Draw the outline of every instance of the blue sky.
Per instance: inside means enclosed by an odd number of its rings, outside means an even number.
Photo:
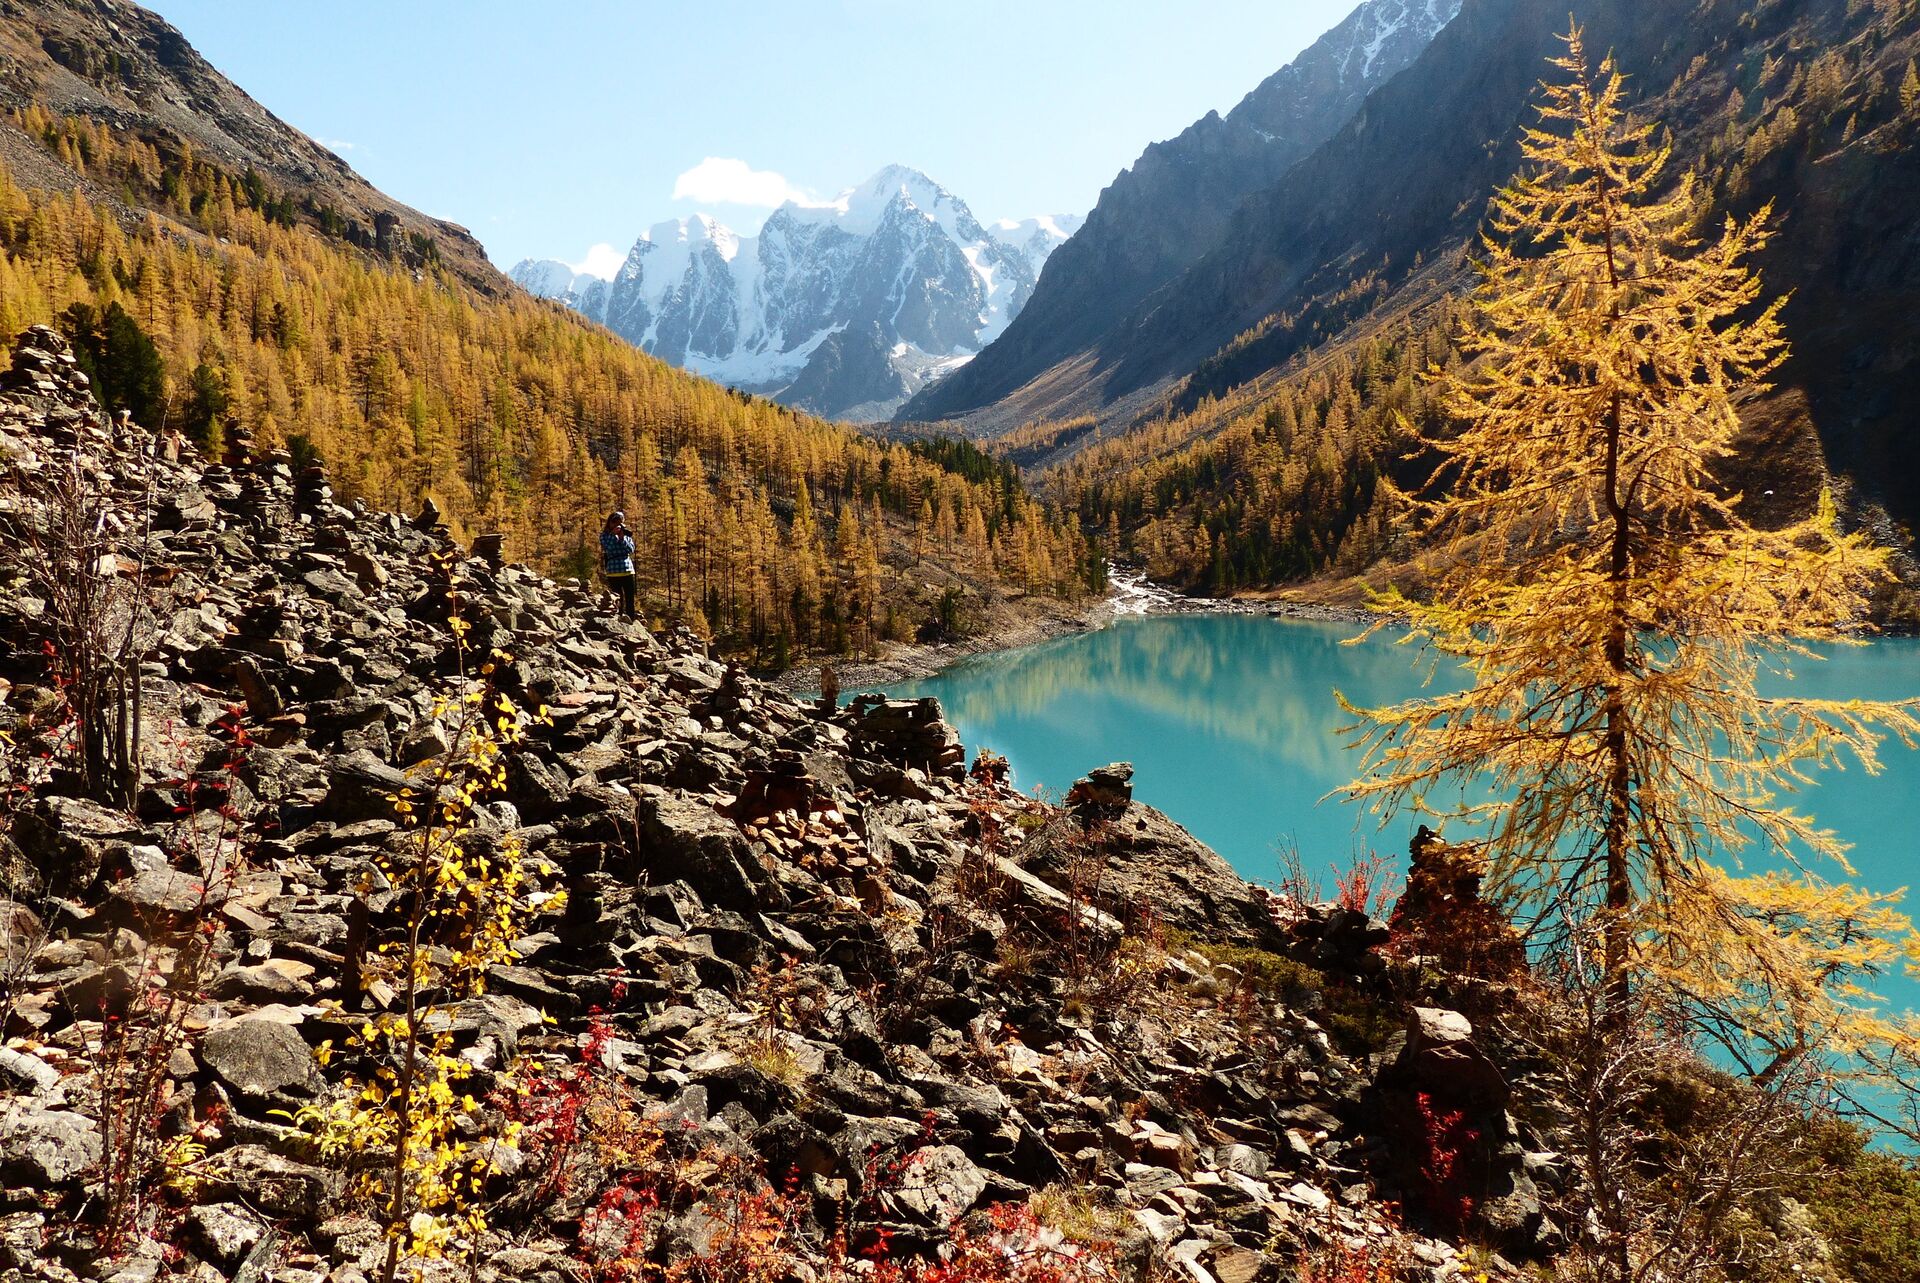
[[[333,0],[148,0],[220,69],[279,116],[332,147],[390,196],[473,229],[502,266],[529,255],[581,261],[596,243],[622,251],[652,222],[705,209],[745,233],[757,228],[773,199],[790,192],[829,198],[891,162],[915,166],[962,197],[981,219],[1086,212],[1104,185],[1151,141],[1170,136],[1210,109],[1225,110],[1347,13],[1358,0],[1214,0],[1203,6],[1147,0],[984,0],[938,5],[916,0],[745,0],[732,5],[574,0],[539,5],[501,0]]]

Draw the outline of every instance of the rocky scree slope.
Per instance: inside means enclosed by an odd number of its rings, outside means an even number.
[[[1172,139],[1152,144],[1104,190],[1084,225],[1050,262],[1022,315],[978,359],[915,397],[899,414],[902,419],[959,419],[984,430],[1015,426],[1022,417],[1062,416],[1075,407],[1046,400],[1045,388],[1057,394],[1082,380],[1072,372],[1144,299],[1197,263],[1220,243],[1240,202],[1274,184],[1350,120],[1372,90],[1410,65],[1460,9],[1460,0],[1368,0],[1293,61],[1255,88],[1223,117],[1212,112]]]
[[[893,164],[830,203],[781,205],[754,236],[744,238],[705,214],[656,224],[639,238],[611,280],[578,273],[555,260],[526,260],[512,268],[511,277],[535,295],[559,299],[653,354],[710,378],[828,418],[884,420],[914,391],[962,364],[1001,333],[1024,307],[1050,253],[1078,226],[1078,218],[1066,216],[982,225],[962,200],[917,171]]]
[[[342,1057],[321,1058],[391,996],[357,981],[367,951],[394,937],[402,913],[377,861],[408,842],[392,802],[448,746],[434,698],[461,686],[451,617],[465,619],[474,651],[507,651],[493,682],[522,706],[547,708],[507,759],[504,792],[478,807],[471,847],[524,846],[536,910],[511,962],[492,968],[485,992],[434,1012],[472,1072],[462,1134],[489,1154],[476,1278],[616,1277],[623,1251],[699,1263],[728,1199],[778,1200],[787,1244],[823,1244],[833,1228],[896,1253],[936,1251],[957,1222],[1044,1191],[1090,1202],[1124,1277],[1165,1269],[1192,1283],[1274,1283],[1327,1242],[1390,1247],[1415,1278],[1458,1277],[1461,1259],[1449,1242],[1391,1229],[1385,1198],[1420,1208],[1418,1099],[1461,1112],[1475,1130],[1472,1233],[1522,1255],[1557,1241],[1542,1204],[1559,1171],[1498,1067],[1497,986],[1416,975],[1379,954],[1382,924],[1346,909],[1277,905],[1159,813],[1132,801],[1128,767],[1097,771],[1059,808],[1019,797],[990,759],[972,771],[936,704],[867,697],[827,714],[708,659],[688,635],[661,637],[607,615],[587,590],[458,549],[430,511],[412,519],[335,503],[321,470],[235,443],[222,462],[157,457],[142,429],[103,422],[59,337],[41,328],[22,335],[0,387],[0,539],[46,548],[61,477],[95,493],[112,553],[93,565],[99,593],[136,626],[135,673],[147,748],[129,807],[83,797],[63,755],[65,698],[46,672],[56,561],[10,557],[0,587],[0,724],[12,749],[0,831],[4,1046],[0,1057],[0,1273],[10,1278],[354,1283],[378,1268],[382,1232],[292,1116],[340,1091]],[[154,1041],[135,1124],[169,1155],[154,1171],[117,1165],[112,1139],[128,1070],[112,1056],[168,994],[179,1019]],[[566,1145],[508,1083],[573,1083],[594,1125]],[[120,1257],[96,1261],[102,1202],[132,1179],[136,1223]],[[1252,985],[1246,958],[1286,972],[1286,994]]]
[[[209,64],[174,27],[149,10],[122,0],[0,0],[0,108],[11,111],[37,104],[57,115],[80,116],[138,136],[172,159],[188,148],[236,176],[250,170],[278,191],[298,194],[302,220],[315,224],[329,210],[333,233],[384,259],[419,267],[427,262],[426,252],[467,284],[491,296],[511,288],[467,229],[422,214],[378,192],[338,156],[275,116]],[[56,164],[9,120],[0,120],[0,157],[24,185],[63,191],[77,182],[89,200],[128,219],[144,219],[146,211],[126,206],[114,185],[94,182]]]

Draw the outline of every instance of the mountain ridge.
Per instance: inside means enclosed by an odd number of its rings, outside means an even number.
[[[964,362],[1000,334],[1027,301],[1045,259],[1069,236],[1079,220],[1059,215],[983,224],[962,200],[918,171],[896,163],[826,203],[785,202],[753,236],[742,236],[706,213],[656,223],[642,233],[610,279],[576,272],[559,260],[522,260],[508,274],[530,292],[565,303],[649,352],[700,374],[826,417],[883,420],[915,390]]]
[[[1253,541],[1236,517],[1274,472],[1253,460],[1255,442],[1296,411],[1274,399],[1291,384],[1321,429],[1328,408],[1317,369],[1374,360],[1379,342],[1407,352],[1472,284],[1471,254],[1489,197],[1521,164],[1517,140],[1567,23],[1565,7],[1542,0],[1471,0],[1410,67],[1374,92],[1353,119],[1279,183],[1242,203],[1217,249],[1146,300],[1071,370],[1057,369],[998,408],[1003,417],[1079,413],[1073,433],[1022,433],[1022,448],[1053,464],[1099,441],[1100,469],[1075,467],[1065,497],[1105,494],[1082,518],[1104,524],[1108,497],[1137,517],[1140,495],[1123,474],[1151,461],[1163,477],[1207,477],[1157,501],[1158,543],[1203,524],[1221,556],[1170,559],[1171,579],[1206,589],[1271,587],[1273,577],[1229,577],[1227,552]],[[1703,216],[1746,216],[1772,204],[1777,235],[1756,261],[1769,296],[1781,296],[1793,353],[1768,396],[1747,408],[1751,438],[1737,468],[1743,479],[1765,477],[1754,494],[1795,494],[1804,505],[1828,487],[1890,546],[1907,548],[1920,511],[1920,443],[1908,407],[1920,394],[1910,297],[1920,286],[1920,148],[1916,115],[1896,90],[1920,43],[1914,8],[1809,0],[1751,11],[1721,0],[1581,0],[1572,7],[1592,49],[1613,51],[1625,76],[1631,109],[1669,129],[1675,150],[1670,178],[1695,170]],[[1363,411],[1376,434],[1340,433],[1348,477],[1399,467],[1388,410],[1399,393],[1389,378],[1342,411],[1347,424]],[[1342,532],[1329,526],[1278,539],[1318,549],[1284,576],[1368,568],[1336,553]],[[1362,502],[1338,520],[1379,529],[1389,515]],[[1236,444],[1216,451],[1211,439],[1231,430]]]
[[[382,259],[417,269],[438,264],[484,295],[497,296],[513,288],[488,259],[479,241],[465,227],[421,213],[373,187],[336,154],[278,117],[221,74],[160,16],[126,0],[18,0],[0,7],[0,108],[17,111],[36,103],[57,115],[85,116],[119,130],[140,132],[178,154],[183,144],[234,172],[255,171],[272,187],[301,192],[305,200],[297,216]],[[8,122],[0,121],[0,157],[25,181],[50,173],[44,154]],[[89,199],[138,217],[113,186],[79,178]]]
[[[1369,0],[1242,99],[1224,118],[1212,111],[1174,138],[1152,144],[1104,190],[1084,226],[1050,262],[1023,317],[964,370],[928,389],[902,408],[899,418],[1007,424],[998,407],[1032,385],[1039,408],[1019,407],[1020,418],[1056,417],[1071,410],[1073,398],[1047,394],[1049,384],[1076,385],[1075,373],[1106,336],[1145,299],[1202,258],[1224,233],[1239,202],[1280,179],[1353,116],[1370,91],[1409,65],[1459,10],[1459,0]]]

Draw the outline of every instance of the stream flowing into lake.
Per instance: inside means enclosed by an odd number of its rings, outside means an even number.
[[[1358,705],[1381,704],[1418,695],[1430,665],[1387,636],[1347,646],[1358,627],[1235,613],[1126,616],[1104,629],[1018,650],[972,658],[934,678],[892,688],[893,695],[937,695],[971,752],[989,748],[1009,758],[1019,787],[1059,793],[1091,768],[1123,759],[1135,764],[1135,797],[1169,814],[1256,882],[1277,877],[1279,843],[1295,844],[1306,867],[1326,880],[1357,851],[1372,847],[1401,868],[1415,819],[1396,815],[1384,825],[1362,808],[1331,795],[1352,778],[1358,763],[1340,731],[1350,720],[1335,700],[1336,688]],[[1892,741],[1883,747],[1885,771],[1872,777],[1856,767],[1827,773],[1795,803],[1852,844],[1859,883],[1879,891],[1911,885],[1920,853],[1920,754]],[[1811,697],[1886,699],[1920,697],[1920,640],[1900,638],[1835,651],[1825,662],[1801,662],[1793,682],[1774,685]],[[1882,990],[1901,1006],[1920,1007],[1920,985],[1903,976],[1888,978]]]

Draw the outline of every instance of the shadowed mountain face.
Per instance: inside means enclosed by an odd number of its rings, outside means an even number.
[[[1045,259],[1078,224],[1077,218],[1042,218],[982,225],[961,200],[915,170],[891,165],[831,203],[789,203],[772,214],[756,237],[742,237],[706,215],[656,224],[640,237],[612,280],[578,274],[555,260],[526,260],[510,273],[529,291],[565,302],[655,355],[733,386],[829,417],[886,419],[912,392],[967,360],[1005,329],[1026,303]]]
[[[901,419],[992,416],[991,406],[1054,367],[1096,347],[1146,296],[1174,279],[1218,245],[1242,199],[1273,184],[1350,119],[1370,92],[1410,64],[1460,8],[1460,0],[1370,0],[1293,62],[1253,90],[1225,118],[1212,112],[1173,139],[1153,144],[1105,190],[1085,225],[1051,260],[1025,311],[978,359],[929,388],[903,409]]]
[[[1471,284],[1465,262],[1491,193],[1519,164],[1517,140],[1569,17],[1565,0],[1470,0],[1403,73],[1382,84],[1332,137],[1277,181],[1241,201],[1209,252],[1062,361],[1021,370],[973,406],[960,393],[1003,365],[1002,345],[1019,342],[1076,260],[1057,254],[1021,323],[957,377],[907,406],[905,413],[950,413],[986,433],[1026,421],[1092,413],[1106,437],[1169,409],[1178,411],[1272,377],[1306,352],[1341,346]],[[1909,408],[1920,395],[1920,341],[1909,301],[1920,286],[1920,113],[1897,92],[1908,62],[1920,52],[1920,12],[1834,0],[1785,0],[1757,7],[1726,0],[1580,0],[1571,6],[1593,49],[1616,55],[1637,111],[1673,131],[1673,176],[1694,167],[1713,210],[1739,214],[1772,202],[1781,214],[1778,237],[1759,263],[1771,293],[1793,294],[1786,318],[1796,355],[1779,377],[1782,404],[1817,427],[1829,463],[1855,498],[1881,504],[1900,523],[1920,519],[1920,444]]]
[[[466,283],[492,295],[511,288],[467,229],[422,214],[380,193],[330,151],[279,119],[218,72],[157,14],[119,0],[0,0],[0,108],[12,111],[36,102],[56,116],[77,115],[141,137],[169,159],[189,149],[235,175],[251,170],[268,189],[296,197],[295,219],[327,227],[329,233],[401,266],[444,265]],[[73,181],[9,121],[0,121],[0,157],[24,185],[66,186]],[[125,210],[118,192],[107,186],[82,180],[78,185],[93,203]]]

